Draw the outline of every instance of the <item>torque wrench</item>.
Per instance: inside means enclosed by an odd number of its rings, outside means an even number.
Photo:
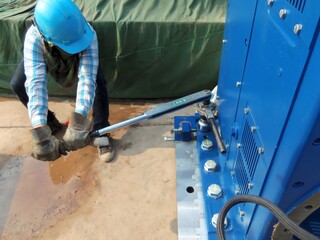
[[[145,112],[141,115],[115,124],[101,129],[90,132],[90,137],[93,138],[101,137],[102,136],[113,131],[132,124],[148,119],[153,119],[168,113],[176,111],[181,109],[192,104],[200,101],[209,100],[211,96],[211,90],[203,90],[198,92],[197,92],[166,103],[161,104]]]

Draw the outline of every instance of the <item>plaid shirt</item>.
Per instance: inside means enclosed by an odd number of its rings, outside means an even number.
[[[25,38],[24,47],[24,66],[26,77],[25,88],[29,98],[28,107],[28,113],[31,120],[32,126],[34,126],[47,123],[48,100],[47,81],[47,72],[44,57],[44,45],[41,36],[36,27],[32,25],[28,30]],[[96,82],[96,77],[98,65],[98,44],[96,35],[94,31],[94,39],[89,47],[80,53],[80,59],[78,75],[78,80],[75,112],[79,113],[85,116],[87,116],[93,104],[95,94]]]

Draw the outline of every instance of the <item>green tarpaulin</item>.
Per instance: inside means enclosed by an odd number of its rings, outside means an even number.
[[[178,97],[207,88],[212,89],[217,82],[225,17],[226,0],[175,0],[171,1],[157,0],[76,0],[77,4],[97,33],[99,41],[100,62],[107,81],[108,91],[111,98],[155,98]],[[0,4],[0,93],[11,93],[9,83],[18,63],[21,61],[24,35],[32,17],[36,0],[2,0]],[[62,89],[49,78],[49,95],[68,96],[74,96],[76,85],[68,89]]]

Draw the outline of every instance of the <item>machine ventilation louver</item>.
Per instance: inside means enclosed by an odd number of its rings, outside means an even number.
[[[301,13],[303,13],[304,8],[306,1],[307,0],[287,0],[289,3]]]
[[[240,189],[239,189],[241,194],[248,194],[249,190],[249,186],[253,179],[259,158],[258,148],[249,124],[247,120],[245,120],[242,137],[241,138],[241,146],[239,149],[236,160],[235,167],[236,176],[238,184]]]

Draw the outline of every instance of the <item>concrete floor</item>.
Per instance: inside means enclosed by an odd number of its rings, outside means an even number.
[[[96,148],[89,146],[85,148],[71,153],[52,162],[43,162],[33,159],[30,155],[31,144],[30,125],[26,109],[14,98],[1,97],[0,102],[0,112],[1,116],[0,131],[1,136],[0,157],[0,239],[108,239],[138,239],[177,239],[177,223],[176,202],[175,153],[174,142],[163,140],[164,136],[171,136],[174,115],[189,115],[195,113],[195,106],[188,107],[173,114],[169,114],[153,120],[147,120],[111,133],[117,153],[114,161],[106,164],[99,160]],[[139,115],[159,103],[149,103],[121,101],[110,103],[110,122],[113,124]],[[74,108],[74,102],[61,98],[50,101],[49,107],[62,123],[68,121],[68,115]]]

